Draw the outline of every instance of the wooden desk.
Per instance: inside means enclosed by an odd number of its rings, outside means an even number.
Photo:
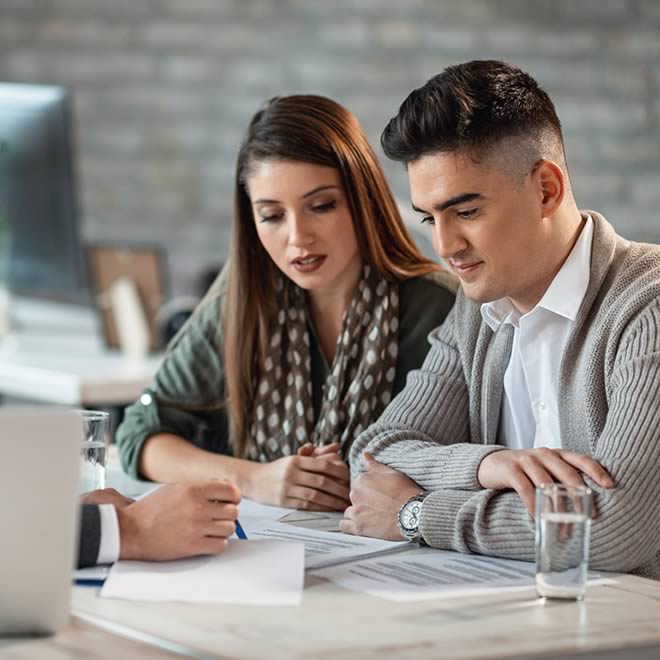
[[[626,651],[612,657],[660,657],[660,583],[624,575],[618,585],[591,587],[584,602],[542,602],[533,592],[400,604],[345,590],[317,578],[307,577],[302,605],[298,607],[254,607],[227,605],[197,605],[161,603],[144,604],[98,598],[94,589],[76,587],[73,596],[73,610],[85,616],[97,617],[183,645],[191,654],[215,657],[252,658],[471,658],[561,657],[587,651],[600,658],[605,650]]]

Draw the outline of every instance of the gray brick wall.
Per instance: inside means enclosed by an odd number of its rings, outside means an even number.
[[[332,96],[356,113],[373,142],[407,93],[448,64],[473,58],[492,57],[512,61],[532,73],[552,95],[565,127],[570,166],[579,204],[605,212],[621,233],[635,239],[660,241],[660,0],[324,0],[0,0],[0,80],[62,83],[74,91],[85,236],[93,240],[157,241],[167,248],[176,292],[189,291],[202,267],[224,257],[231,214],[231,192],[235,154],[248,118],[266,97],[305,91]],[[398,165],[384,163],[396,194],[407,201],[406,176]]]

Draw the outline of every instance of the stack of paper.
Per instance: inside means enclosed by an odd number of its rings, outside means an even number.
[[[501,592],[527,590],[535,586],[535,564],[532,563],[418,547],[392,556],[368,558],[337,566],[312,570],[313,574],[327,579],[349,589],[400,602],[416,601],[496,591]],[[596,574],[590,574],[589,584],[605,583],[611,581]]]
[[[368,556],[377,555],[419,546],[401,541],[389,541],[371,538],[297,527],[279,522],[268,522],[258,525],[254,525],[246,529],[249,538],[256,540],[274,540],[298,542],[304,545],[305,551],[305,563],[306,569],[318,568],[354,560]]]
[[[286,508],[263,505],[246,500],[240,503],[239,516],[249,541],[230,540],[227,551],[221,555],[168,562],[119,562],[111,569],[101,593],[105,597],[145,600],[227,603],[259,605],[295,605],[301,602],[305,570],[346,588],[397,601],[412,601],[496,591],[500,592],[534,588],[536,566],[531,563],[424,548],[402,541],[388,541],[327,531],[317,528],[336,529],[339,515],[294,511]],[[590,574],[589,584],[609,582],[598,575]]]

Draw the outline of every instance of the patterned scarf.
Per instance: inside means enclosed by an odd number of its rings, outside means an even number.
[[[277,293],[280,303],[270,343],[270,350],[259,371],[250,432],[253,441],[248,453],[249,458],[263,462],[294,454],[300,446],[310,441],[318,447],[338,441],[345,457],[352,442],[366,427],[377,419],[390,401],[398,351],[399,287],[380,278],[369,266],[365,264],[362,276],[352,300],[344,314],[333,363],[324,385],[319,417],[315,423],[312,399],[310,340],[306,319],[304,290],[292,284],[285,285],[282,278],[278,284]]]

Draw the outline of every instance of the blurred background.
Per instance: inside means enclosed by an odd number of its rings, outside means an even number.
[[[0,80],[63,85],[72,93],[81,234],[86,241],[159,243],[166,253],[170,289],[176,296],[193,291],[206,267],[222,261],[227,253],[235,156],[247,122],[263,100],[275,94],[314,93],[334,97],[356,114],[380,154],[379,133],[407,94],[449,64],[476,58],[499,58],[517,64],[532,74],[553,97],[564,127],[571,172],[579,206],[603,211],[619,232],[632,239],[660,242],[660,4],[659,0],[465,0],[461,2],[409,0],[0,0]],[[383,162],[396,195],[408,205],[407,178],[399,165]]]

